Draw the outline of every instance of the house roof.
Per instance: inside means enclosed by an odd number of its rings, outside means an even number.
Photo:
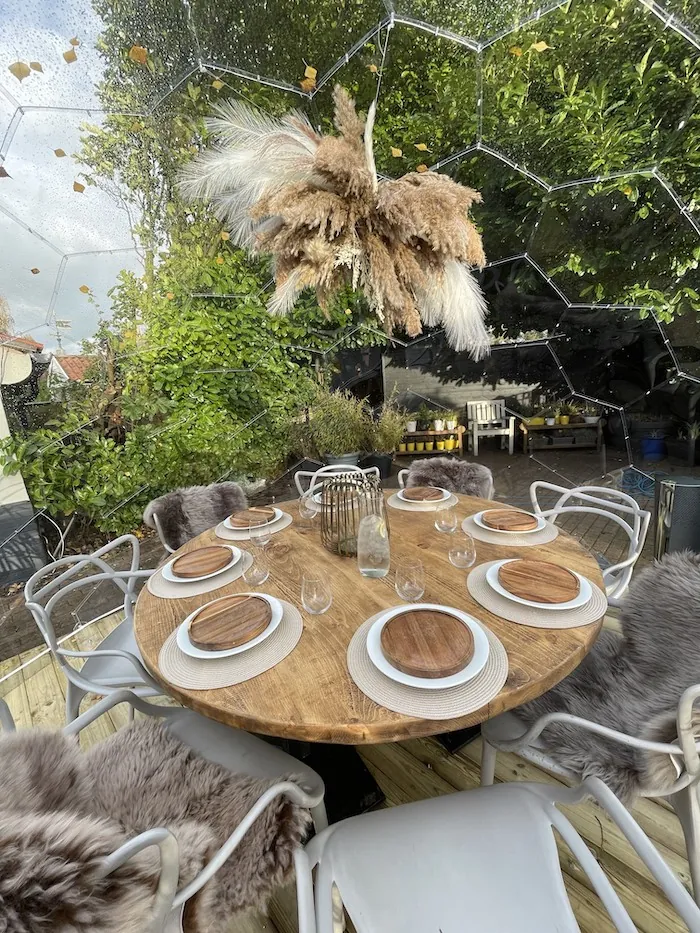
[[[0,332],[0,343],[25,352],[41,352],[44,345],[28,337],[20,336],[14,336],[6,333]]]
[[[89,368],[94,362],[95,357],[76,355],[67,355],[63,356],[54,356],[55,359],[69,380],[80,381],[84,378]]]

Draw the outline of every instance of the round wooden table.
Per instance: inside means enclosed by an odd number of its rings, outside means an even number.
[[[134,624],[137,641],[147,668],[172,696],[208,717],[248,731],[299,740],[344,744],[370,744],[438,734],[474,725],[541,695],[572,671],[592,647],[603,621],[576,628],[553,630],[531,628],[507,621],[486,611],[471,598],[465,584],[466,572],[451,565],[447,556],[449,536],[434,529],[434,512],[411,512],[388,508],[391,537],[392,570],[384,579],[370,579],[360,576],[355,558],[342,558],[328,552],[320,542],[320,517],[310,526],[298,517],[297,502],[277,503],[294,517],[293,525],[273,536],[268,547],[272,573],[261,589],[301,608],[305,629],[296,648],[276,667],[244,683],[231,687],[208,690],[188,690],[172,686],[158,671],[158,655],[167,637],[194,609],[219,596],[248,590],[242,578],[203,596],[171,600],[154,597],[144,586],[135,608]],[[394,567],[400,557],[421,558],[425,568],[425,602],[441,603],[466,611],[484,623],[500,638],[509,656],[509,674],[505,686],[495,700],[469,716],[444,721],[424,720],[395,713],[374,703],[357,688],[347,671],[346,652],[353,633],[371,615],[401,602],[394,589]],[[519,548],[476,541],[477,563],[508,557],[526,557],[554,561],[580,573],[603,589],[602,576],[595,560],[573,539],[562,531],[554,541],[542,546]],[[302,574],[310,569],[320,570],[333,586],[333,604],[325,614],[313,616],[302,611],[300,591]],[[461,496],[456,510],[460,520],[484,508],[504,507],[502,503]],[[179,554],[219,541],[212,529],[187,543]]]

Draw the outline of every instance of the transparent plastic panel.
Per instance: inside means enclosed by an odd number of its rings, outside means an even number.
[[[129,217],[118,183],[89,184],[89,169],[75,157],[90,126],[99,131],[103,122],[100,117],[92,117],[92,121],[83,115],[63,112],[34,110],[26,113],[17,129],[3,166],[12,178],[4,180],[2,190],[3,202],[17,217],[30,218],[31,227],[65,253],[133,246]]]
[[[393,4],[399,17],[408,16],[430,25],[437,26],[459,36],[467,37],[475,41],[487,42],[497,36],[516,28],[518,24],[530,18],[543,8],[554,4],[544,4],[535,0],[519,0],[515,3],[495,2],[491,0],[457,0],[447,3],[442,0],[399,0]]]
[[[80,341],[93,337],[101,320],[109,319],[113,312],[113,297],[110,293],[123,273],[133,272],[137,277],[143,276],[143,264],[134,249],[111,252],[93,253],[68,257],[59,282],[53,308],[52,323],[57,319],[71,324],[63,333],[63,343],[65,352],[80,353]]]
[[[10,128],[21,116],[16,105],[0,92],[0,162],[4,157],[9,141]]]
[[[483,140],[551,183],[657,166],[663,172],[668,165],[684,161],[694,145],[688,128],[698,105],[696,90],[700,74],[700,61],[687,41],[664,25],[640,3],[621,3],[611,0],[592,5],[584,0],[574,0],[489,47],[483,54]]]
[[[44,329],[57,277],[61,264],[61,256],[58,252],[0,209],[0,241],[3,245],[0,261],[0,293],[7,302],[15,324],[15,333],[25,333],[41,342],[46,342],[48,332]]]
[[[234,11],[229,4],[208,0],[199,0],[191,4],[191,19],[201,51],[202,59],[209,64],[223,64],[239,69],[252,75],[283,82],[298,87],[309,78],[305,73],[307,66],[316,70],[318,80],[357,42],[378,24],[386,10],[380,0],[312,5],[302,5],[296,0],[261,3],[250,0],[235,5]]]
[[[699,242],[697,233],[662,186],[654,178],[634,176],[599,185],[583,185],[552,192],[545,197],[545,210],[530,247],[530,254],[556,282],[572,303],[618,304],[641,306],[671,302],[678,283],[688,274],[692,282]]]

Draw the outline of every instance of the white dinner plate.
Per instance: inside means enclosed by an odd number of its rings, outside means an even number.
[[[281,622],[283,611],[282,603],[275,598],[262,593],[244,593],[236,595],[247,595],[259,597],[267,602],[271,606],[272,617],[268,626],[261,634],[242,645],[230,649],[214,651],[206,651],[195,646],[190,642],[188,627],[191,620],[204,606],[200,607],[188,616],[180,626],[177,631],[176,643],[182,652],[191,657],[201,659],[210,659],[223,658],[235,655],[247,650],[262,642],[274,632]],[[204,605],[211,605],[219,600],[213,601]]]
[[[451,497],[451,492],[440,487],[433,487],[440,489],[442,495],[441,499],[421,500],[407,499],[404,494],[405,490],[401,488],[398,492],[398,497],[402,500],[411,504],[435,504],[446,500]]]
[[[228,547],[232,553],[229,563],[217,570],[201,576],[184,578],[176,575],[172,571],[172,566],[177,557],[170,560],[161,570],[161,574],[164,580],[177,584],[197,582],[211,578],[232,568],[241,558],[242,552],[237,548],[231,545],[219,545],[224,547]]]
[[[513,534],[524,534],[535,533],[543,530],[547,524],[544,518],[532,514],[523,510],[517,510],[526,515],[530,515],[537,519],[537,527],[530,529],[513,531],[493,528],[483,521],[482,517],[485,511],[498,511],[494,509],[488,509],[474,514],[472,518],[477,525],[485,530],[498,534],[510,535]]]
[[[251,530],[255,531],[263,529],[269,529],[271,528],[282,519],[284,513],[276,507],[273,507],[276,516],[264,525],[255,525],[250,529],[243,527],[236,527],[231,524],[229,515],[224,521],[223,524],[228,530],[244,532]]]
[[[488,660],[489,648],[488,640],[480,624],[465,612],[442,605],[417,603],[397,606],[383,613],[371,627],[367,637],[367,648],[370,659],[381,672],[396,682],[415,687],[426,689],[442,689],[462,685],[479,674]],[[474,652],[472,658],[462,670],[450,676],[441,678],[422,678],[406,674],[395,668],[384,655],[381,646],[381,633],[388,620],[406,611],[431,610],[443,612],[453,616],[463,623],[472,633],[474,641]]]
[[[578,596],[567,602],[554,604],[536,602],[524,599],[514,595],[503,587],[498,579],[498,571],[501,566],[519,558],[512,558],[494,563],[488,570],[486,574],[486,580],[495,592],[510,600],[529,607],[546,610],[561,610],[578,608],[587,604],[592,597],[592,586],[587,579],[576,572],[572,571],[579,581],[580,589]]]

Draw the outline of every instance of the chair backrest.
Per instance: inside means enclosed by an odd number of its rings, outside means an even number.
[[[651,517],[650,512],[642,509],[634,498],[618,490],[605,487],[589,486],[566,488],[543,481],[535,481],[530,488],[530,496],[534,513],[554,523],[563,515],[580,513],[594,515],[612,522],[625,533],[628,539],[627,558],[602,570],[608,598],[618,600],[628,588],[635,564],[643,549]],[[557,497],[554,505],[544,508],[539,500],[540,493],[553,494]]]
[[[248,504],[246,495],[238,483],[228,481],[202,486],[180,487],[149,502],[144,511],[144,522],[155,529],[165,550],[171,553],[191,539],[213,527],[233,513],[246,509]]]
[[[315,487],[321,484],[324,478],[344,474],[360,473],[366,475],[376,475],[379,479],[380,473],[378,467],[371,467],[363,469],[356,465],[348,464],[330,464],[322,467],[315,471],[307,471],[299,470],[295,475],[295,483],[300,496],[315,490]],[[309,480],[306,486],[304,480]]]
[[[471,401],[466,403],[467,418],[470,424],[486,424],[505,420],[507,416],[505,402],[504,398],[494,400],[485,400]]]
[[[398,474],[398,478],[399,488],[404,489],[409,473],[409,468],[405,468],[400,470]]]

